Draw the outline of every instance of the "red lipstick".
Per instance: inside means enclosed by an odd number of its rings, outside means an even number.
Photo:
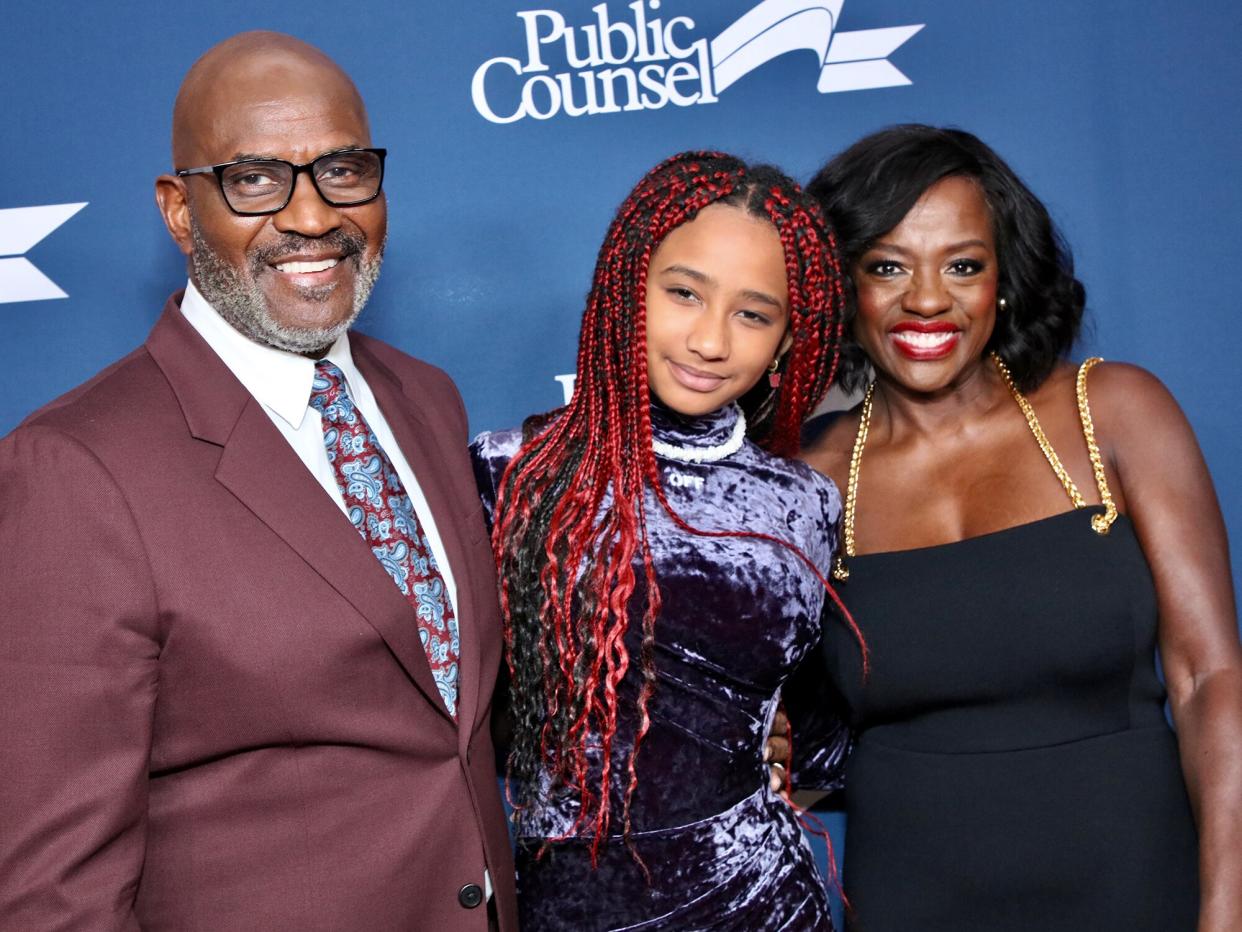
[[[961,337],[961,331],[957,326],[946,321],[921,321],[907,320],[897,324],[889,332],[890,342],[900,354],[913,361],[932,361],[941,359],[952,353]]]

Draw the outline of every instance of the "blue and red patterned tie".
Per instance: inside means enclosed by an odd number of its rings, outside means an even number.
[[[431,547],[396,471],[350,395],[342,371],[330,361],[320,360],[316,364],[310,404],[321,414],[325,448],[352,523],[415,611],[420,639],[428,657],[435,682],[450,713],[456,718],[460,641],[457,621]]]

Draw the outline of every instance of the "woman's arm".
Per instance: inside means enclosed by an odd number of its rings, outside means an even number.
[[[831,687],[829,674],[821,648],[817,647],[802,662],[782,690],[785,709],[791,728],[785,728],[786,745],[771,750],[783,752],[779,760],[789,760],[790,768],[789,781],[795,789],[806,791],[834,792],[843,788],[845,765],[852,747],[852,735],[844,719],[842,702]],[[825,624],[835,623],[825,609]]]
[[[1224,523],[1210,477],[1189,423],[1170,394],[1154,376],[1131,365],[1103,364],[1089,378],[1089,394],[1099,439],[1120,483],[1126,506],[1154,577],[1159,611],[1158,643],[1172,714],[1177,730],[1182,769],[1198,826],[1201,894],[1200,932],[1242,929],[1242,659]]]

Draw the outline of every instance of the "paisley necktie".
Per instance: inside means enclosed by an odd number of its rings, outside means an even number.
[[[350,519],[370,549],[413,608],[416,615],[420,639],[427,656],[435,682],[450,714],[456,717],[460,641],[457,621],[433,552],[397,472],[350,395],[343,373],[331,361],[317,361],[310,403],[321,415],[325,448]]]

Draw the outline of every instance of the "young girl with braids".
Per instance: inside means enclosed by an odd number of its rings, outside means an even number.
[[[507,643],[514,733],[507,775],[516,809],[520,912],[525,929],[831,929],[826,891],[793,809],[770,790],[761,751],[785,679],[817,642],[841,504],[832,482],[793,459],[803,421],[823,395],[836,367],[845,293],[835,246],[813,203],[781,173],[716,153],[685,153],[652,169],[619,208],[600,253],[581,329],[575,394],[568,406],[519,430],[480,435],[471,447],[492,525]],[[831,728],[819,753],[819,769],[844,754],[845,730]]]

